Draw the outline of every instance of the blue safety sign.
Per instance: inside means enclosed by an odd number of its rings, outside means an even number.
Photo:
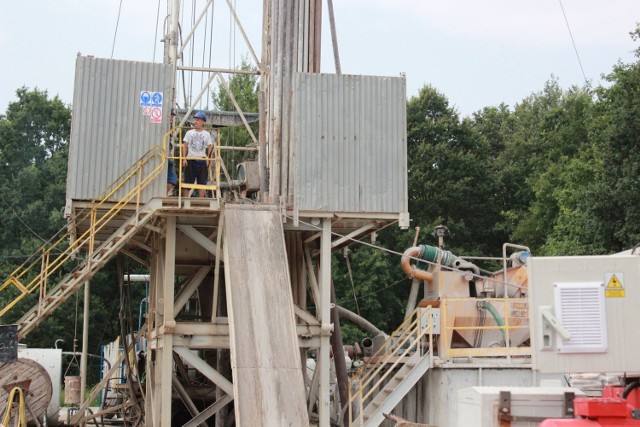
[[[140,107],[146,107],[151,106],[152,97],[152,93],[148,91],[141,91],[140,94]]]
[[[162,107],[163,96],[162,92],[153,92],[151,95],[151,106],[154,107]]]

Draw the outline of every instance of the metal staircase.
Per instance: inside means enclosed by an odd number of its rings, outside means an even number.
[[[13,299],[0,310],[0,319],[23,298],[37,290],[39,294],[37,304],[26,313],[18,322],[18,339],[21,340],[96,273],[153,218],[156,208],[152,202],[142,206],[140,200],[141,193],[162,171],[165,166],[165,152],[163,146],[155,146],[137,161],[87,207],[73,222],[86,224],[87,230],[73,240],[71,234],[62,230],[12,273],[0,288],[2,297],[11,290]],[[47,289],[49,280],[55,272],[75,261],[81,249],[86,251],[86,257],[57,283],[53,288]],[[111,223],[123,218],[127,219],[113,232],[108,232]],[[117,194],[124,193],[112,206],[109,201]],[[109,236],[101,240],[106,231]]]
[[[405,321],[387,340],[378,352],[372,356],[369,360],[350,381],[349,418],[349,425],[363,427],[379,426],[384,420],[384,413],[390,413],[432,365],[432,311],[430,307],[416,309]]]

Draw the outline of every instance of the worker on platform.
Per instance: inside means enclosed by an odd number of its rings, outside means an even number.
[[[213,147],[212,139],[210,133],[203,128],[207,118],[204,112],[199,111],[194,114],[194,128],[188,131],[183,138],[184,143],[182,148],[183,166],[185,169],[185,178],[184,182],[187,184],[198,184],[203,185],[207,184],[208,178],[208,170],[211,164],[211,158]],[[205,197],[205,188],[198,189],[199,197]],[[183,191],[183,197],[188,197],[191,189],[185,188]]]

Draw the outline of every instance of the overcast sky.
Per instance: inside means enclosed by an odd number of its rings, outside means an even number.
[[[530,94],[541,90],[553,74],[563,88],[584,84],[584,78],[562,11],[562,4],[587,79],[594,85],[602,83],[601,75],[609,73],[618,60],[628,63],[635,61],[633,50],[639,46],[628,36],[640,19],[640,0],[493,0],[333,0],[342,70],[344,74],[397,75],[406,73],[408,97],[415,96],[423,85],[430,84],[444,94],[464,117],[481,108],[505,103],[512,107]],[[5,110],[9,102],[15,100],[15,90],[22,86],[47,90],[50,96],[59,95],[67,105],[72,101],[75,60],[77,53],[107,58],[123,59],[162,62],[162,22],[166,13],[166,0],[22,0],[3,2],[0,18],[0,113]],[[216,62],[217,66],[238,64],[237,57],[249,52],[236,28],[236,43],[229,43],[230,26],[226,1],[216,0],[213,20]],[[256,51],[260,53],[261,0],[232,0]],[[323,18],[323,72],[335,72],[328,27],[327,14]],[[202,62],[202,55],[197,53],[194,65]],[[191,19],[191,12],[184,10],[185,19]],[[160,24],[156,33],[158,10]],[[121,3],[122,7],[118,23],[118,10]]]

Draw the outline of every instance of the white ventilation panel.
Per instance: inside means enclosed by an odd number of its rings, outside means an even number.
[[[627,375],[640,374],[640,342],[638,335],[640,320],[640,255],[612,256],[593,256],[547,257],[531,257],[528,262],[529,282],[529,299],[531,320],[532,366],[541,373],[623,373]]]
[[[555,308],[558,322],[571,334],[570,339],[565,341],[558,334],[556,345],[559,353],[601,353],[607,351],[607,335],[604,286],[604,282],[587,282],[585,283],[554,283]]]

